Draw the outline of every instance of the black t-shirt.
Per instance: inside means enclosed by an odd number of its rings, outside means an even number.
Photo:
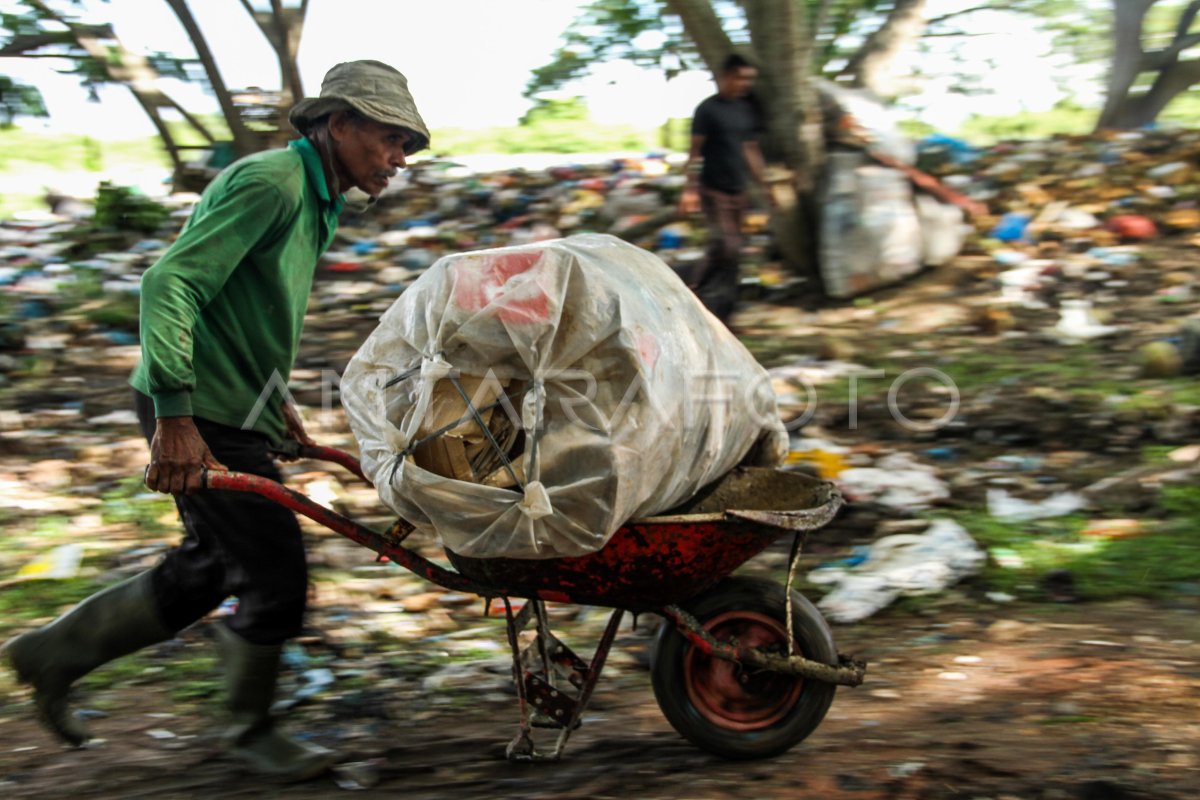
[[[703,159],[701,182],[703,186],[730,193],[741,193],[746,189],[747,171],[743,148],[744,142],[756,140],[761,126],[755,107],[745,98],[726,99],[714,94],[702,102],[696,109],[692,123],[692,135],[705,137],[701,152]]]

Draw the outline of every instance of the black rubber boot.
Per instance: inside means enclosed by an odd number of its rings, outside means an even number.
[[[336,762],[337,753],[321,746],[296,741],[278,731],[270,711],[276,688],[282,645],[258,645],[247,641],[223,625],[218,625],[218,631],[227,677],[227,703],[233,719],[223,738],[227,751],[256,772],[291,781],[305,780],[325,772]]]
[[[87,728],[71,714],[67,700],[72,683],[107,662],[174,636],[159,619],[152,593],[150,573],[146,572],[94,594],[51,623],[10,640],[0,652],[21,681],[33,685],[35,706],[42,724],[65,743],[78,747],[90,738]]]

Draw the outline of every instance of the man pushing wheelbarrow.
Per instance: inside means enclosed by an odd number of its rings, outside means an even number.
[[[332,69],[318,98],[303,101],[290,116],[303,138],[286,149],[237,162],[209,188],[177,242],[143,278],[142,361],[132,378],[139,417],[152,448],[147,485],[175,495],[188,533],[156,568],[88,599],[56,622],[12,640],[3,651],[21,679],[33,685],[37,710],[48,728],[72,746],[88,739],[66,705],[71,683],[111,659],[172,636],[236,594],[238,611],[219,629],[233,721],[224,738],[230,751],[258,771],[300,780],[329,768],[335,754],[280,734],[269,714],[283,643],[300,631],[308,578],[295,510],[444,588],[503,600],[521,723],[509,759],[557,759],[588,705],[624,612],[654,612],[664,618],[651,666],[655,696],[673,727],[700,747],[729,758],[762,758],[786,752],[819,725],[838,685],[858,685],[865,667],[840,657],[821,615],[792,589],[803,535],[831,520],[842,504],[836,488],[810,477],[777,471],[789,444],[767,373],[659,258],[611,236],[594,234],[442,257],[402,293],[346,368],[340,394],[363,459],[313,447],[294,410],[272,393],[287,385],[317,258],[332,240],[344,188],[356,186],[375,197],[428,137],[400,74],[378,62],[353,62]],[[300,443],[299,454],[336,460],[369,480],[400,519],[384,534],[361,525],[280,485],[270,445],[282,439]],[[546,601],[608,606],[614,611],[590,662],[575,656],[550,630]],[[785,533],[795,537],[786,587],[730,575],[734,570]],[[403,545],[414,528],[437,534],[454,569],[447,569]],[[545,726],[560,730],[553,751],[538,751],[531,729]],[[529,625],[537,635],[523,647],[519,634]]]
[[[67,705],[72,683],[107,662],[173,636],[236,594],[238,608],[219,629],[231,722],[223,738],[230,752],[258,772],[294,779],[314,776],[333,764],[333,751],[286,737],[270,715],[283,644],[300,632],[307,593],[307,570],[299,525],[291,511],[251,494],[200,491],[204,470],[229,470],[279,480],[268,445],[285,438],[311,443],[294,408],[273,387],[285,387],[296,356],[317,260],[332,243],[347,191],[354,186],[376,199],[410,155],[428,146],[429,135],[400,71],[378,61],[337,64],[325,77],[319,97],[303,99],[288,117],[301,136],[284,148],[247,157],[226,169],[206,190],[174,245],[143,275],[140,319],[142,358],[130,380],[141,428],[152,446],[146,485],[174,496],[186,529],[183,541],[150,570],[90,597],[55,621],[7,642],[2,653],[21,681],[33,686],[35,707],[42,723],[66,745],[82,746],[90,735]]]

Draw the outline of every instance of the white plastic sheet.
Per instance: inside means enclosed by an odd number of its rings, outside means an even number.
[[[599,550],[624,521],[670,509],[747,458],[760,465],[780,464],[788,447],[767,374],[733,335],[705,310],[669,267],[652,254],[608,235],[583,235],[548,242],[449,256],[438,261],[396,301],[350,363],[341,383],[342,400],[361,449],[362,465],[385,503],[409,522],[436,532],[451,551],[474,557],[544,558],[580,555]],[[424,469],[406,454],[417,439],[440,379],[454,374],[480,394],[527,387],[505,412],[526,433],[524,446],[513,468],[522,485],[507,487],[447,478]]]
[[[818,568],[809,573],[809,581],[820,584],[834,584],[835,588],[817,603],[826,617],[836,622],[849,623],[867,618],[899,597],[936,593],[979,571],[986,561],[986,555],[962,526],[949,519],[936,519],[924,534],[899,534],[880,538],[869,547],[866,560],[852,569]]]

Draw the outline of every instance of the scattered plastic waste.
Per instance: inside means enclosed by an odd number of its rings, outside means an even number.
[[[57,547],[27,563],[18,569],[16,578],[20,580],[61,580],[77,577],[82,560],[83,548],[80,544],[68,543]]]
[[[1062,300],[1059,319],[1053,330],[1059,340],[1064,343],[1073,344],[1096,338],[1110,335],[1120,330],[1119,326],[1101,324],[1094,318],[1091,301],[1082,299]]]
[[[800,439],[791,441],[790,450],[784,464],[793,465],[804,463],[813,465],[822,479],[830,480],[835,478],[849,467],[848,449],[824,440],[814,439]]]
[[[848,499],[862,501],[866,500],[901,509],[923,509],[950,496],[949,486],[935,475],[931,468],[916,461],[906,454],[896,453],[881,459],[873,467],[857,467],[844,470],[837,475],[836,481]]]
[[[1143,535],[1146,531],[1145,527],[1139,519],[1100,519],[1090,521],[1084,529],[1080,531],[1080,536],[1110,539],[1122,539]]]
[[[1058,493],[1040,502],[1029,501],[1010,496],[1005,490],[992,488],[987,490],[987,506],[990,516],[1005,522],[1024,522],[1068,515],[1086,507],[1088,500],[1078,493],[1070,492]]]
[[[1003,242],[1013,242],[1023,240],[1026,236],[1026,230],[1032,218],[1030,214],[1013,212],[1004,215],[996,226],[990,232],[991,237]]]
[[[827,567],[810,571],[807,579],[816,584],[832,584],[836,587],[817,604],[832,621],[847,623],[865,619],[903,595],[917,595],[938,592],[981,570],[987,556],[962,526],[952,520],[936,519],[924,534],[898,534],[881,538],[871,545],[863,561],[852,567]]]

